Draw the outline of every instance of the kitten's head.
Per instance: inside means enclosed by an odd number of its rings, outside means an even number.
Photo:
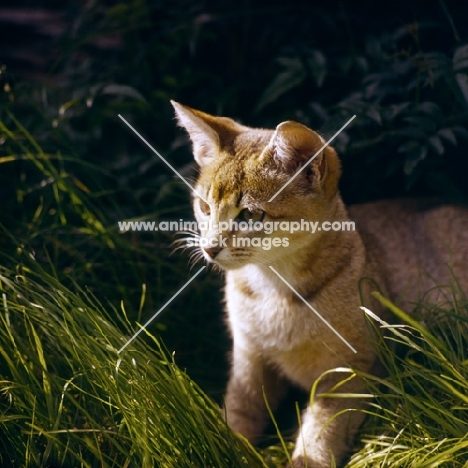
[[[250,128],[239,124],[229,118],[212,116],[172,101],[180,125],[187,130],[192,142],[194,158],[201,169],[195,188],[199,196],[195,195],[193,203],[195,215],[201,227],[201,249],[206,259],[226,269],[238,268],[250,263],[269,264],[281,257],[291,255],[305,245],[316,241],[319,234],[312,234],[308,231],[289,232],[280,229],[281,222],[324,221],[333,216],[333,201],[339,197],[337,187],[340,171],[340,163],[335,151],[328,146],[291,181],[292,177],[315,155],[325,143],[319,135],[300,123],[287,121],[280,124],[273,130]]]

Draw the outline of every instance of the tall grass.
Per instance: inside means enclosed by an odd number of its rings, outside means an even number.
[[[55,278],[32,264],[19,267],[14,271],[0,267],[0,461],[2,466],[163,467],[207,467],[268,466],[281,466],[287,458],[279,445],[266,448],[261,455],[246,442],[232,434],[225,424],[218,406],[177,366],[157,337],[146,332],[148,340],[136,340],[120,355],[116,352],[136,330],[127,319],[125,309],[108,311],[87,291],[75,286],[76,293],[67,289]],[[387,303],[404,324],[397,326],[379,322],[388,332],[387,342],[383,341],[380,350],[389,375],[385,378],[363,375],[374,395],[369,407],[369,417],[361,432],[358,450],[347,465],[348,468],[377,467],[464,467],[468,462],[468,304],[456,299],[452,312],[426,305],[433,320],[429,328]],[[395,342],[400,349],[394,352]]]
[[[14,273],[1,267],[0,346],[0,458],[2,466],[63,466],[102,467],[149,466],[180,467],[264,466],[260,456],[245,442],[232,434],[226,426],[218,408],[183,371],[178,368],[154,335],[150,336],[152,347],[141,340],[135,340],[120,356],[116,353],[133,331],[125,319],[125,310],[113,311],[113,317],[123,317],[118,327],[103,307],[88,292],[78,289],[77,295],[68,290],[58,281],[44,272],[38,273],[24,268]],[[123,336],[121,328],[128,330]]]
[[[380,351],[389,376],[383,379],[370,376],[364,376],[376,396],[371,405],[370,416],[362,431],[361,439],[364,445],[347,466],[351,468],[376,467],[399,468],[403,467],[424,468],[444,466],[454,468],[468,465],[468,303],[457,287],[453,287],[452,310],[428,304],[420,304],[420,312],[426,321],[417,321],[384,299],[379,298],[400,319],[401,325],[390,325],[374,317],[388,333],[388,339],[382,343]],[[395,353],[395,343],[398,349]]]

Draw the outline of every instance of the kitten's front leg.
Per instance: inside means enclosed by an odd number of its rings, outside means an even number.
[[[364,401],[357,399],[329,398],[317,398],[306,410],[303,415],[302,423],[293,455],[293,468],[331,468],[333,458],[338,466],[352,446],[354,437],[365,416],[361,410],[364,405]],[[345,392],[359,392],[363,389],[353,386],[355,388],[339,389]],[[352,409],[337,416],[339,412],[347,409]]]
[[[225,400],[226,421],[234,432],[239,433],[254,443],[258,440],[268,420],[268,412],[265,404],[263,392],[265,392],[268,403],[272,410],[276,408],[286,389],[286,384],[272,368],[268,367],[259,354],[240,347],[234,344],[233,359],[230,378],[228,383]]]

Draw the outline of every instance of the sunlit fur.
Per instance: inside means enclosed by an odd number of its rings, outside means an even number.
[[[360,307],[362,300],[368,308],[384,317],[385,312],[370,294],[376,288],[406,308],[435,285],[449,284],[452,270],[463,287],[468,286],[468,212],[465,208],[436,204],[429,202],[385,202],[345,208],[337,187],[341,171],[339,158],[330,146],[325,149],[271,202],[267,202],[322,146],[324,141],[318,134],[296,122],[282,122],[275,130],[255,129],[243,126],[230,119],[212,116],[173,102],[179,123],[190,134],[195,158],[200,168],[195,190],[210,204],[210,210],[201,209],[198,195],[193,200],[195,216],[199,222],[210,220],[214,223],[236,219],[245,208],[255,213],[264,213],[264,221],[350,221],[349,212],[356,222],[357,232],[321,231],[271,234],[210,229],[200,230],[200,239],[215,239],[220,236],[227,238],[227,246],[216,253],[198,249],[194,255],[226,270],[225,294],[228,324],[233,340],[231,373],[225,398],[227,421],[233,430],[255,442],[260,437],[268,418],[263,395],[274,410],[290,382],[308,391],[320,379],[315,397],[304,413],[293,457],[293,467],[325,468],[343,460],[364,417],[365,399],[320,397],[323,392],[363,393],[365,389],[359,378],[352,378],[337,390],[333,390],[336,384],[348,375],[327,370],[349,367],[368,373],[376,372],[379,367],[375,347],[375,337]],[[288,237],[289,245],[266,250],[258,247],[234,248],[233,237]],[[318,318],[269,267],[274,268],[304,299],[318,311],[334,331]],[[440,290],[433,289],[428,298],[441,303],[444,298]],[[353,352],[334,332],[338,332],[358,353]]]

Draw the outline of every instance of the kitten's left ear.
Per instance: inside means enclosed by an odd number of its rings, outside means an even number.
[[[278,125],[269,143],[267,152],[272,158],[277,169],[292,175],[305,163],[311,159],[323,146],[325,142],[318,134],[304,125],[293,121],[287,121]],[[309,164],[308,168],[303,170],[308,174],[307,178],[315,187],[318,184],[331,193],[335,191],[341,171],[341,167],[338,156],[333,148],[327,146],[324,150],[319,153]]]
[[[206,165],[213,161],[218,155],[221,149],[229,145],[234,139],[237,134],[241,132],[243,127],[235,122],[231,119],[223,117],[216,117],[180,104],[172,100],[171,103],[174,108],[179,125],[184,128],[188,133],[192,142],[194,158],[201,167]]]
[[[287,121],[278,125],[270,141],[269,147],[273,153],[273,157],[277,165],[281,167],[284,171],[294,173],[301,165],[312,157],[325,143],[318,134],[307,127],[297,122],[291,121]],[[323,158],[321,154],[314,159],[315,165]]]

